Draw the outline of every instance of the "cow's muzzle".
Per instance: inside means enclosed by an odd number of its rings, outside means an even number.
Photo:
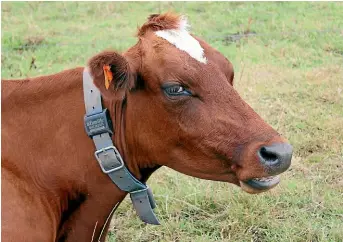
[[[291,145],[286,143],[275,143],[269,146],[263,146],[258,150],[257,155],[260,162],[266,171],[270,176],[261,178],[255,178],[240,182],[240,186],[247,192],[252,193],[259,193],[270,189],[276,186],[280,182],[280,178],[276,175],[285,171],[290,167],[293,150]]]

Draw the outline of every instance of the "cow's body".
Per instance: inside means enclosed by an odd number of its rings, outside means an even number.
[[[97,222],[96,235],[97,236],[112,207],[124,197],[124,193],[119,191],[113,184],[108,184],[105,176],[98,176],[101,172],[93,155],[94,146],[84,131],[83,118],[85,111],[83,100],[82,79],[83,68],[71,69],[55,75],[17,81],[2,81],[2,88],[2,238],[6,241],[53,241],[57,238],[65,236],[64,227],[68,229],[68,241],[89,241]],[[105,179],[104,186],[100,185]]]
[[[292,148],[243,101],[233,87],[233,67],[226,58],[203,41],[190,35],[185,27],[185,19],[173,14],[152,15],[139,31],[139,42],[122,55],[112,51],[102,52],[89,60],[87,68],[101,94],[104,108],[108,109],[114,125],[113,142],[121,154],[129,171],[140,181],[145,182],[152,173],[161,166],[167,166],[183,173],[200,178],[228,182],[241,186],[246,192],[257,193],[273,188],[279,181],[276,175],[286,170],[291,162]],[[121,191],[101,170],[94,156],[94,144],[86,134],[83,121],[85,112],[82,79],[83,68],[76,68],[53,75],[23,80],[2,81],[2,241],[86,241],[97,240],[111,210],[124,199],[126,192]],[[110,84],[104,73],[104,67],[114,77]]]

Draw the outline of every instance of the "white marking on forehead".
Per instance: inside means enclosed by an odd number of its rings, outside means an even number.
[[[192,57],[198,61],[205,64],[207,63],[207,59],[204,55],[204,51],[199,42],[193,37],[189,34],[188,29],[189,26],[187,22],[187,19],[183,17],[180,21],[178,29],[172,29],[156,31],[155,34],[160,37],[166,40],[172,44],[179,49],[186,52]]]

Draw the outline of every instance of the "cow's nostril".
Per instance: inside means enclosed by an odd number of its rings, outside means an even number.
[[[272,165],[278,162],[278,158],[277,154],[276,154],[272,151],[268,150],[266,147],[262,147],[259,152],[260,156],[263,160],[262,162],[269,164],[267,165]]]
[[[273,175],[278,174],[286,170],[287,170],[291,163],[292,153],[292,147],[290,144],[284,143],[275,143],[269,146],[264,146],[259,149],[257,153],[260,161],[263,166],[265,167],[269,174]]]

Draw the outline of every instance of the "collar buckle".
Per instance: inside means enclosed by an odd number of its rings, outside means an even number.
[[[124,167],[124,163],[121,156],[119,152],[116,148],[115,146],[109,146],[98,150],[94,153],[96,158],[99,163],[100,166],[103,173],[108,174],[121,169]]]

